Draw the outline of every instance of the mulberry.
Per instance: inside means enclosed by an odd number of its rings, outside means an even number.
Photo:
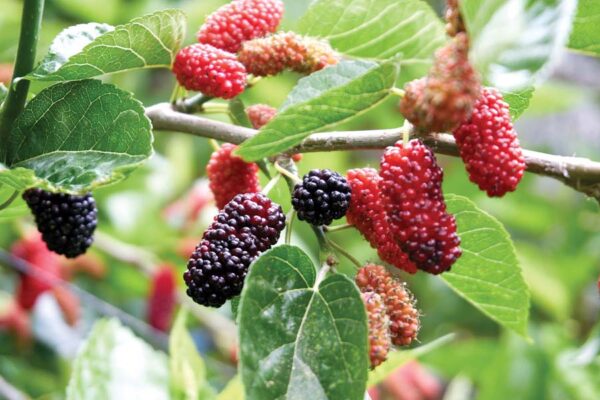
[[[446,212],[446,206],[442,191],[443,172],[430,149],[417,138],[404,145],[401,141],[385,149],[381,162],[380,174],[382,178],[379,184],[393,238],[416,265],[420,269],[433,274],[438,274],[448,270],[461,254],[460,239],[456,233],[456,224],[454,216]]]
[[[386,308],[381,296],[377,293],[368,291],[361,294],[367,313],[368,320],[369,344],[369,352],[371,368],[375,368],[386,360],[391,344],[391,338],[389,329],[390,325],[390,321],[386,311]]]
[[[512,124],[508,104],[504,102],[501,94],[493,88],[484,88],[480,98],[476,103],[470,118],[462,123],[454,132],[454,136],[471,181],[478,185],[480,189],[486,191],[489,196],[502,197],[505,193],[514,191],[522,178],[526,166],[517,135]]]
[[[148,299],[147,319],[150,325],[157,330],[164,332],[168,332],[176,305],[176,280],[174,268],[167,264],[159,266],[152,276],[150,292]]]
[[[239,157],[232,154],[238,146],[230,144],[223,144],[219,150],[213,153],[207,167],[207,174],[209,181],[209,186],[214,196],[218,208],[221,209],[232,199],[238,194],[243,193],[254,193],[260,191],[260,186],[258,174],[258,166],[254,163],[248,163]]]
[[[255,129],[260,129],[267,124],[274,118],[277,113],[276,109],[270,106],[263,104],[256,104],[246,108],[246,112],[250,121],[252,125]]]
[[[208,16],[204,24],[197,33],[197,38],[200,43],[208,44],[220,49],[233,53],[238,52],[243,42],[256,38],[262,37],[277,30],[282,18],[285,6],[281,0],[235,0],[223,6]]]
[[[393,240],[380,192],[379,185],[381,178],[376,170],[371,168],[348,170],[347,179],[351,189],[352,195],[350,206],[346,215],[348,223],[355,226],[358,230],[378,253],[381,260],[413,274],[418,270],[416,266],[401,249],[399,245]]]
[[[416,128],[425,133],[434,132],[445,132],[453,129],[470,115],[474,104],[479,96],[481,86],[478,75],[468,60],[468,36],[464,33],[460,33],[449,44],[437,51],[434,60],[434,64],[427,77],[410,82],[405,87],[405,95],[400,104],[400,111]]]
[[[200,91],[207,96],[230,99],[242,93],[246,87],[247,74],[243,65],[236,59],[235,55],[206,44],[193,44],[180,50],[176,56],[172,69],[179,83],[188,90]]]
[[[301,36],[291,32],[287,32],[249,41],[244,43],[238,55],[240,62],[245,65],[248,72],[257,76],[277,75],[287,69],[303,74],[309,74],[338,63],[340,58],[327,42],[313,38]]]
[[[445,18],[447,22],[446,27],[446,31],[449,36],[453,37],[462,32],[465,32],[466,30],[462,16],[460,12],[459,4],[459,0],[447,0],[447,6],[445,14]]]
[[[259,193],[248,193],[235,196],[217,215],[188,261],[187,270],[184,274],[184,280],[188,288],[186,293],[197,303],[208,306],[219,307],[227,300],[241,293],[244,280],[250,265],[259,255],[276,243],[285,225],[285,217],[280,206],[274,203],[267,197]]]
[[[91,194],[79,195],[73,195],[62,193],[53,193],[38,189],[29,189],[23,193],[23,198],[29,207],[35,219],[36,224],[48,249],[69,258],[74,258],[86,252],[93,242],[93,235],[97,225],[97,211],[95,201]]]
[[[380,295],[385,303],[386,311],[390,320],[390,328],[392,343],[399,346],[406,346],[412,343],[416,338],[420,327],[419,315],[414,297],[407,288],[405,284],[397,280],[382,266],[374,264],[368,264],[359,270],[355,279],[357,285],[362,293],[374,292]]]
[[[325,169],[322,170],[316,169],[311,171],[303,177],[302,183],[297,184],[294,189],[292,197],[292,204],[297,213],[299,219],[314,225],[329,225],[333,220],[342,218],[346,213],[350,205],[351,197],[351,190],[345,178],[335,172]]]

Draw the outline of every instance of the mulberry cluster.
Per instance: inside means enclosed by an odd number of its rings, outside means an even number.
[[[291,32],[287,32],[249,41],[244,43],[238,55],[239,59],[245,66],[248,72],[257,76],[277,75],[287,69],[303,74],[309,74],[339,62],[339,55],[332,49],[328,43],[317,39],[301,36]]]
[[[222,145],[220,149],[212,154],[211,158],[207,166],[207,174],[209,181],[209,186],[214,196],[218,208],[221,209],[232,199],[238,194],[243,193],[254,193],[260,191],[260,186],[258,174],[258,166],[254,163],[248,163],[231,153],[238,147],[227,143]]]
[[[465,32],[466,30],[462,16],[460,12],[459,4],[459,0],[447,0],[447,6],[445,14],[446,24],[446,31],[448,35],[452,37],[457,35],[458,33]]]
[[[176,56],[172,69],[179,83],[188,90],[200,91],[207,96],[231,99],[244,91],[246,84],[247,74],[243,65],[237,60],[235,55],[206,44],[193,44],[180,50]]]
[[[351,197],[351,190],[345,178],[333,171],[325,169],[322,170],[316,169],[311,171],[303,177],[302,183],[297,184],[294,189],[292,197],[292,204],[297,213],[299,219],[314,225],[329,225],[333,220],[341,218],[345,215],[350,205]]]
[[[399,245],[393,240],[380,192],[379,185],[381,178],[376,170],[371,168],[348,170],[347,179],[351,189],[352,195],[350,206],[346,215],[348,223],[355,226],[358,231],[362,234],[372,247],[377,249],[380,260],[411,273],[418,271],[416,266],[401,249]]]
[[[31,210],[42,238],[50,250],[69,258],[73,258],[85,253],[93,241],[93,235],[97,225],[97,211],[95,201],[91,194],[79,195],[73,195],[62,193],[53,193],[38,189],[29,189],[23,193],[23,198]]]
[[[267,124],[274,118],[277,113],[277,109],[267,105],[263,104],[256,104],[246,108],[246,112],[249,119],[252,125],[256,129],[260,129]]]
[[[386,149],[381,161],[380,172],[382,179],[379,184],[393,238],[416,265],[420,269],[433,274],[438,274],[448,270],[461,254],[459,237],[456,233],[455,217],[447,212],[441,186],[443,173],[430,149],[419,140],[415,139],[404,145],[401,141]]]
[[[188,288],[186,293],[196,302],[205,306],[220,307],[227,300],[241,293],[245,277],[251,263],[262,253],[276,243],[285,225],[285,217],[280,206],[274,203],[267,197],[259,193],[248,193],[235,196],[217,215],[188,261],[187,269],[183,277]]]
[[[386,311],[385,303],[380,295],[374,292],[369,291],[361,293],[362,299],[366,309],[368,320],[369,352],[371,368],[375,368],[386,360],[391,346],[390,325],[390,321]]]
[[[197,33],[197,38],[200,43],[208,44],[220,49],[233,53],[238,52],[243,42],[275,32],[281,21],[285,7],[281,0],[235,0],[223,6],[207,17],[206,21]]]
[[[357,285],[363,293],[373,292],[378,294],[384,301],[386,309],[390,322],[390,328],[392,343],[399,346],[406,346],[412,343],[416,338],[420,327],[419,314],[417,309],[415,300],[405,284],[397,280],[382,266],[374,264],[368,264],[359,270],[355,279]]]
[[[522,178],[525,168],[525,162],[516,132],[513,127],[509,110],[508,104],[504,102],[502,96],[497,90],[490,88],[484,88],[479,99],[476,103],[470,118],[463,122],[453,133],[462,158],[464,162],[471,181],[475,183],[490,196],[502,196],[508,192],[514,191]]]
[[[405,95],[400,104],[400,111],[415,127],[424,132],[443,132],[452,130],[470,115],[472,108],[480,93],[480,84],[478,76],[468,59],[468,36],[464,33],[460,33],[447,45],[436,52],[433,65],[427,77],[410,82],[405,87]]]

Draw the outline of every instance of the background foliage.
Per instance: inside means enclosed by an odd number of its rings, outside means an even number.
[[[475,386],[480,399],[593,398],[600,390],[600,328],[598,324],[599,301],[596,285],[600,263],[600,235],[598,205],[556,182],[528,174],[518,192],[501,199],[489,199],[469,183],[460,160],[440,156],[445,172],[444,191],[470,198],[449,197],[449,209],[469,210],[474,204],[499,220],[513,237],[515,248],[489,250],[508,255],[491,277],[489,271],[477,269],[479,257],[490,257],[487,249],[466,256],[444,279],[456,290],[452,291],[439,279],[421,274],[407,278],[424,315],[420,341],[427,344],[449,333],[458,333],[451,342],[420,355],[423,363],[447,383],[460,378]],[[560,154],[596,157],[600,153],[599,84],[600,63],[594,59],[568,54],[552,45],[559,35],[568,35],[563,19],[572,12],[577,16],[568,45],[579,52],[599,55],[598,33],[593,21],[600,12],[594,1],[547,1],[561,12],[544,14],[524,0],[499,1],[467,0],[462,7],[475,36],[475,60],[482,70],[500,71],[514,59],[528,58],[520,83],[507,85],[503,74],[489,73],[489,80],[511,94],[512,116],[522,115],[517,125],[523,147]],[[218,399],[239,399],[240,380],[229,381],[236,372],[229,355],[219,345],[220,321],[233,317],[228,307],[198,319],[180,314],[171,333],[171,360],[134,337],[114,320],[96,324],[82,354],[73,362],[74,351],[61,350],[60,341],[70,340],[74,349],[87,336],[100,313],[84,302],[84,319],[78,328],[57,340],[40,333],[60,323],[34,314],[35,347],[20,349],[9,334],[0,331],[0,375],[33,397],[64,398],[68,379],[75,370],[66,397],[80,399],[77,388],[94,386],[76,371],[90,358],[101,364],[98,373],[118,388],[121,378],[156,385],[153,395],[167,397],[169,373],[173,398],[194,398],[194,392],[203,391],[205,399],[216,396],[206,383],[217,389],[228,386]],[[101,230],[123,241],[141,246],[183,270],[186,262],[176,251],[183,238],[198,238],[210,217],[210,211],[192,228],[180,229],[163,218],[165,207],[184,194],[203,173],[211,149],[206,140],[182,135],[157,134],[154,156],[126,180],[94,191],[99,203]],[[320,0],[307,15],[308,1],[286,1],[286,26],[310,34],[327,36],[335,48],[348,54],[382,60],[400,56],[398,85],[427,71],[428,61],[423,54],[441,44],[432,39],[444,29],[442,23],[433,21],[434,13],[420,1],[377,1],[377,7],[369,8],[370,1],[352,0],[356,15],[344,13],[346,2],[339,0],[339,6],[320,11]],[[38,60],[44,58],[53,38],[63,29],[75,23],[123,24],[135,17],[166,8],[182,8],[188,16],[189,28],[183,43],[192,43],[196,25],[224,1],[106,0],[101,5],[77,0],[48,1]],[[92,251],[109,266],[103,281],[77,277],[75,284],[144,320],[149,279],[139,270],[96,249]],[[167,70],[150,69],[105,76],[97,91],[108,91],[119,100],[107,103],[118,114],[122,102],[133,101],[111,85],[130,91],[147,106],[167,99],[175,80]],[[518,260],[531,293],[529,316],[510,309],[513,304],[526,301],[491,287],[489,292],[468,296],[479,300],[473,304],[462,298],[471,288],[460,272],[465,266],[479,281],[513,279],[510,267]],[[299,165],[302,174],[316,165],[342,171],[352,167],[377,164],[378,152],[307,154]],[[21,1],[5,0],[0,18],[0,63],[12,63],[16,50]],[[246,104],[261,102],[280,107],[298,79],[294,74],[264,80],[241,97]],[[383,100],[362,117],[342,124],[339,129],[371,129],[396,127],[402,123],[394,98]],[[0,215],[0,247],[8,249],[23,228],[11,217],[28,214],[21,200]],[[379,85],[392,86],[395,64],[343,63],[349,74],[379,76]],[[507,233],[487,216],[462,221],[460,212],[457,219],[465,244],[470,230],[487,230],[490,245]],[[358,112],[366,107],[346,96],[344,83],[336,82],[310,99],[298,97],[298,102],[312,105],[342,97]],[[50,85],[46,81],[71,73],[88,78],[94,74],[70,70],[68,64],[36,70],[32,88],[38,93]],[[136,152],[118,155],[110,162],[129,166],[150,155],[150,140],[146,129],[136,132]],[[376,255],[356,232],[341,232],[334,235],[351,253],[376,259]],[[316,242],[309,227],[298,224],[293,241],[316,260]],[[69,179],[49,173],[47,184],[61,183],[75,189],[83,181],[88,185],[99,177],[70,175]],[[396,21],[412,12],[412,2],[431,24],[408,23],[396,29]],[[15,272],[1,269],[0,288],[5,293],[14,291]],[[125,358],[154,368],[136,368],[135,376],[117,367]],[[272,193],[275,200],[289,208],[288,190],[282,182]],[[165,55],[148,53],[145,65],[165,65]],[[509,308],[485,307],[491,294],[506,301]],[[89,151],[80,147],[56,148],[67,164],[71,151]],[[348,19],[361,17],[364,21],[358,32],[348,29]],[[317,22],[324,17],[339,21],[332,32]],[[489,48],[489,37],[508,27],[510,31]],[[549,54],[560,53],[564,62],[545,65]],[[35,118],[25,114],[18,124],[24,131]],[[123,347],[115,359],[109,342],[118,340]],[[13,165],[26,167],[31,154],[23,154]],[[0,204],[13,193],[5,185],[0,190]],[[301,106],[291,103],[285,112],[302,114]],[[496,15],[477,13],[483,2]],[[190,357],[193,342],[204,358]],[[531,24],[526,26],[513,18],[515,11]],[[540,35],[523,36],[525,29],[539,29]],[[344,262],[339,270],[351,274],[354,268]],[[551,79],[532,89],[541,75]],[[441,12],[441,2],[432,1],[433,10]],[[23,171],[18,181],[35,179]],[[272,126],[273,134],[290,127]],[[246,304],[241,303],[241,320],[243,324]],[[502,329],[493,319],[517,331]],[[167,350],[167,344],[154,343],[158,349]],[[192,336],[184,330],[186,319]],[[516,278],[515,287],[526,284]],[[398,352],[398,358],[414,356]],[[372,79],[359,83],[372,86]],[[143,118],[140,111],[130,118]],[[242,370],[242,380],[251,380]],[[65,83],[52,87],[58,92]],[[114,123],[107,115],[103,123]],[[110,63],[98,67],[109,70]]]

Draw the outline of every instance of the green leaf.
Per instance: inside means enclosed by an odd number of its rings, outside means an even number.
[[[167,359],[165,355],[152,349],[150,345],[135,336],[131,331],[124,327],[116,320],[101,320],[95,324],[93,329],[74,362],[72,373],[67,389],[67,400],[107,400],[127,398],[151,398],[156,400],[169,399]]]
[[[522,114],[528,107],[534,92],[534,87],[529,87],[517,92],[504,92],[503,95],[504,99],[509,105],[510,109],[510,113],[512,117],[513,121],[519,118]]]
[[[19,191],[9,186],[0,183],[0,224],[29,214],[29,210],[19,194]]]
[[[4,100],[8,94],[8,90],[6,86],[2,83],[0,83],[0,106],[2,105]]]
[[[244,287],[239,311],[241,362],[241,372],[248,400],[277,399],[304,399],[309,393],[312,400],[363,400],[366,385],[368,364],[366,313],[358,289],[348,277],[338,274],[317,277],[316,270],[309,256],[297,247],[284,245],[275,248],[264,254],[252,265]]]
[[[459,295],[464,298],[489,317],[505,327],[513,330],[524,337],[528,337],[527,330],[530,302],[529,290],[522,276],[522,272],[516,256],[514,247],[509,235],[501,224],[492,216],[479,209],[467,198],[449,194],[446,198],[448,211],[456,216],[463,254],[451,270],[441,275],[444,281]]]
[[[42,91],[33,99],[15,122],[7,148],[7,164],[12,168],[20,167],[33,170],[38,178],[59,189],[69,191],[84,191],[121,180],[132,170],[152,154],[152,137],[150,121],[145,115],[143,106],[132,95],[113,86],[96,80],[85,80],[56,84]]]
[[[206,379],[206,368],[204,362],[198,353],[195,345],[186,328],[186,324],[187,314],[182,310],[178,315],[172,329],[169,340],[171,391],[173,399],[182,400],[207,400],[215,398],[215,394]]]
[[[239,155],[250,162],[282,152],[298,144],[312,133],[329,129],[340,123],[367,111],[386,98],[394,85],[398,71],[398,67],[396,61],[389,61],[381,64],[370,61],[343,61],[337,65],[327,68],[302,79],[289,95],[276,117],[260,130],[258,134],[242,144],[237,151]]]
[[[239,375],[235,375],[227,384],[225,388],[222,391],[217,397],[217,400],[244,400],[245,396],[244,391],[244,387],[241,379]]]
[[[577,0],[465,0],[460,3],[464,19],[472,41],[471,58],[487,84],[498,88],[503,91],[518,91],[533,85],[547,72],[549,64],[554,61],[567,41]]]
[[[253,127],[247,115],[243,101],[238,97],[236,97],[230,101],[228,106],[231,119],[234,124],[252,129]]]
[[[21,191],[33,186],[37,186],[42,184],[42,181],[37,178],[32,170],[23,168],[8,169],[2,164],[0,164],[0,185],[5,185],[15,190]]]
[[[367,386],[371,387],[383,382],[386,378],[403,365],[445,345],[450,342],[456,337],[453,333],[439,338],[425,345],[408,350],[397,350],[390,353],[386,361],[375,369],[369,372],[369,377]]]
[[[127,24],[118,26],[113,30],[111,26],[102,24],[84,24],[69,28],[61,33],[54,41],[48,54],[37,69],[25,78],[46,81],[63,81],[84,79],[106,74],[140,68],[162,67],[169,68],[183,40],[185,31],[185,15],[180,10],[165,10],[134,19]]]
[[[600,56],[600,29],[598,28],[600,24],[600,3],[596,0],[579,0],[576,15],[574,19],[573,27],[568,45],[572,49],[596,56]]]
[[[341,52],[352,56],[376,59],[390,59],[401,54],[402,75],[409,71],[411,76],[420,76],[426,73],[431,63],[433,54],[445,41],[444,25],[426,2],[419,0],[316,0],[299,23],[299,29],[301,33],[328,39],[334,48]]]

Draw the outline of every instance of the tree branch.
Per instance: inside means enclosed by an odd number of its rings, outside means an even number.
[[[523,150],[528,172],[556,179],[580,192],[584,193],[600,201],[600,163],[584,158],[554,155],[528,150]],[[236,144],[240,144],[256,134],[256,130],[229,124],[179,112],[167,103],[160,103],[146,109],[146,114],[151,120],[155,130],[174,131]],[[341,132],[329,132],[312,134],[299,145],[288,152],[293,153],[300,153],[326,151],[380,149],[393,144],[402,138],[402,131],[400,127],[396,129]],[[438,153],[451,156],[459,155],[453,136],[449,134],[430,134],[421,138]]]

